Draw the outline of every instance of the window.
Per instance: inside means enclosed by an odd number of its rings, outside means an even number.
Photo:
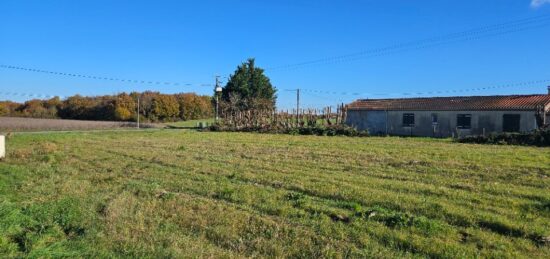
[[[403,126],[405,127],[409,127],[414,126],[415,122],[415,118],[413,113],[406,113],[404,114],[403,115]]]
[[[438,115],[436,114],[432,114],[431,116],[432,120],[432,124],[438,124]]]
[[[503,117],[503,131],[506,132],[519,132],[520,130],[520,115],[518,114],[504,114]]]
[[[457,117],[457,128],[466,129],[470,129],[471,127],[471,114],[458,114]]]

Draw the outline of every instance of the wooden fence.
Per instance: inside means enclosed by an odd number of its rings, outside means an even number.
[[[268,128],[266,127],[292,128],[339,125],[345,123],[347,113],[345,105],[341,104],[334,109],[333,107],[326,107],[322,109],[278,110],[280,111],[270,110],[246,110],[242,111],[229,109],[221,111],[219,124],[232,127],[236,129],[249,128]]]

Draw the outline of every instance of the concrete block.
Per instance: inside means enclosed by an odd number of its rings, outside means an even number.
[[[5,136],[1,135],[0,136],[0,159],[6,158],[5,157]]]

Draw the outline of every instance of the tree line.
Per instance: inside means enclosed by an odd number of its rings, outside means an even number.
[[[162,94],[159,92],[148,91],[141,93],[136,92],[128,93],[122,93],[115,95],[107,95],[90,97],[75,95],[62,100],[58,97],[45,100],[35,99],[20,103],[9,101],[0,101],[0,116],[10,116],[40,118],[52,118],[86,120],[136,121],[138,117],[138,98],[140,103],[140,110],[139,115],[141,120],[148,122],[162,122],[211,118],[214,111],[212,101],[212,97],[204,95],[198,95],[194,93]]]
[[[35,99],[20,103],[9,101],[0,101],[0,116],[7,116],[88,120],[136,121],[138,117],[138,98],[140,102],[139,117],[143,122],[162,122],[210,118],[214,116],[214,103],[212,97],[193,93],[165,94],[152,91],[136,92],[89,97],[79,95],[75,95],[62,100],[58,97],[45,100]],[[213,92],[218,95],[220,114],[231,114],[245,111],[276,110],[277,89],[271,84],[270,80],[264,73],[264,69],[256,66],[254,58],[250,58],[237,67],[234,73],[230,75],[227,83],[221,93]]]

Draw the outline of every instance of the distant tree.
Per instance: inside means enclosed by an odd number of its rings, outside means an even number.
[[[0,102],[0,116],[9,116],[11,112],[7,103],[8,102]]]
[[[255,60],[251,58],[239,66],[233,75],[232,74],[222,93],[222,101],[228,103],[234,102],[238,99],[238,102],[234,104],[237,108],[243,110],[255,108],[256,109],[271,109],[275,108],[276,98],[276,88],[273,87],[268,77],[264,75],[264,70],[255,66]]]
[[[210,96],[200,96],[194,93],[183,93],[175,96],[178,100],[179,105],[180,109],[179,117],[184,120],[189,120],[209,118],[213,116],[213,108]]]
[[[124,93],[117,95],[115,100],[114,103],[114,116],[115,120],[123,121],[127,121],[132,119],[135,118],[136,112],[136,104],[133,98],[129,95],[125,93]]]
[[[10,101],[0,101],[0,116],[20,116],[20,113],[19,115],[18,111],[22,105],[18,103]]]
[[[60,97],[56,96],[52,98],[45,101],[45,107],[47,108],[51,108],[55,107],[55,108],[59,107],[62,103]]]
[[[212,118],[214,115],[214,107],[211,101],[213,97],[205,95],[200,95],[202,96],[196,96],[194,104],[198,107],[198,111],[196,114],[197,116],[190,119],[197,119]]]
[[[132,113],[125,107],[116,107],[114,111],[114,114],[115,120],[120,121],[127,121],[131,119],[132,117]]]
[[[182,120],[186,120],[187,116],[186,114],[187,108],[186,106],[190,103],[192,98],[191,94],[187,93],[180,93],[175,96],[179,105],[179,111],[178,118]]]
[[[56,96],[43,102],[43,106],[47,109],[48,117],[51,118],[58,118],[58,111],[60,108],[62,104],[62,102],[60,98]]]
[[[152,116],[153,116],[160,121],[171,121],[175,120],[178,116],[180,111],[179,104],[176,98],[172,95],[167,95],[161,94],[154,97],[152,104]]]
[[[160,95],[160,92],[146,91],[142,93],[137,93],[137,92],[129,94],[134,98],[137,104],[137,100],[139,97],[140,101],[140,115],[145,118],[149,121],[156,121],[156,118],[154,118],[153,111],[153,100],[154,100],[156,96]]]
[[[63,100],[57,97],[46,100],[30,100],[22,104],[8,101],[0,101],[0,116],[19,116],[45,118],[54,118],[88,120],[104,120],[131,121],[137,119],[137,100],[140,99],[140,116],[144,122],[173,121],[184,119],[193,119],[208,118],[212,116],[213,110],[210,96],[200,96],[194,93],[187,93],[167,95],[156,92],[147,91],[142,93],[134,92],[129,94],[123,93],[116,95],[110,95],[87,97],[76,95]]]
[[[93,112],[99,110],[96,108],[98,105],[97,100],[88,97],[84,97],[79,95],[75,95],[68,98],[64,100],[59,111],[60,118],[71,119],[93,120],[103,116],[97,114]]]
[[[37,99],[27,101],[19,108],[22,115],[26,117],[43,118],[45,118],[47,113],[47,109],[42,105],[42,101]]]
[[[18,106],[16,109],[19,113],[20,116],[38,118],[57,118],[58,116],[57,111],[58,107],[61,103],[58,97],[47,100],[43,100],[35,99],[27,101],[23,104]]]

